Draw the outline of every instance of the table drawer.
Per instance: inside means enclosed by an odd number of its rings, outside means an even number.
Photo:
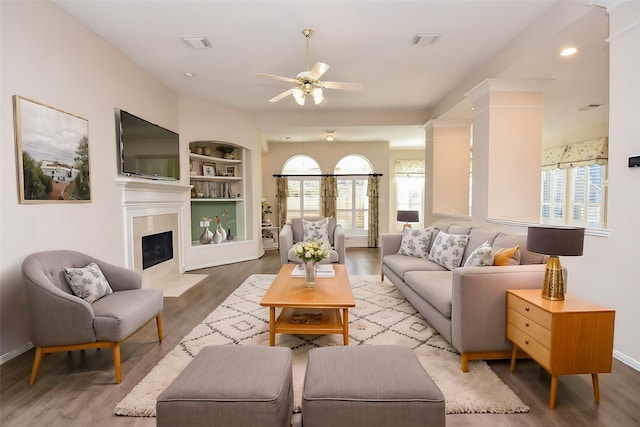
[[[512,294],[507,294],[507,307],[519,313],[525,317],[530,319],[537,323],[545,329],[551,330],[552,319],[552,315],[548,312]]]
[[[512,309],[509,309],[507,315],[508,323],[511,323],[526,334],[530,336],[544,346],[549,349],[551,348],[551,331],[545,328],[531,319],[524,316],[518,312]]]
[[[516,345],[525,352],[546,369],[550,370],[550,361],[551,355],[550,350],[518,328],[514,324],[510,323],[507,326],[507,338],[511,340]]]

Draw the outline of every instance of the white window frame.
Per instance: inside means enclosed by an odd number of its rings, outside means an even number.
[[[606,207],[607,195],[606,191],[607,173],[606,165],[591,165],[564,169],[552,169],[541,172],[541,205],[540,216],[543,221],[561,221],[567,224],[585,224],[597,227],[603,227],[606,223]],[[591,173],[598,173],[600,185],[588,179],[582,189],[580,197],[576,194],[579,182],[576,177],[580,171],[584,171],[584,177],[590,177]],[[545,180],[549,188],[545,192]],[[598,172],[594,171],[593,168],[599,168]],[[574,215],[580,210],[581,215]],[[556,215],[550,215],[553,211]]]

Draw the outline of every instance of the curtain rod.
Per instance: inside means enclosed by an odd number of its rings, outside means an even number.
[[[342,177],[363,176],[383,176],[383,173],[372,173],[370,174],[273,174],[273,177]]]

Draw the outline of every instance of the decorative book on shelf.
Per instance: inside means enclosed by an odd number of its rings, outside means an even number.
[[[294,314],[291,318],[291,324],[303,324],[316,325],[320,325],[322,321],[322,313],[320,312],[318,313],[298,313]]]
[[[335,277],[335,272],[331,264],[318,264],[316,267],[316,278],[331,278]],[[293,268],[292,273],[291,272],[292,277],[304,277],[305,275],[304,265],[300,264]]]

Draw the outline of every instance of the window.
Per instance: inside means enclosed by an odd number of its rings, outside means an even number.
[[[425,165],[424,160],[397,160],[395,170],[396,194],[396,210],[418,210],[420,221],[423,222],[423,205],[425,181],[424,176]]]
[[[304,155],[296,155],[288,160],[283,167],[282,173],[289,175],[288,182],[287,215],[287,222],[295,217],[314,216],[320,216],[320,176],[321,172],[318,163],[311,157]],[[318,175],[318,177],[308,176],[309,175]],[[306,175],[298,177],[294,175]]]
[[[541,206],[541,215],[542,219],[561,220],[567,223],[582,223],[605,224],[605,196],[606,166],[596,164],[592,165],[564,169],[555,169],[542,171]]]
[[[337,200],[336,217],[337,223],[341,224],[347,236],[366,236],[368,227],[368,176],[339,176],[337,180]],[[364,157],[357,155],[349,155],[342,158],[337,164],[334,170],[335,175],[346,174],[351,174],[368,175],[373,173],[373,169],[369,161]]]

